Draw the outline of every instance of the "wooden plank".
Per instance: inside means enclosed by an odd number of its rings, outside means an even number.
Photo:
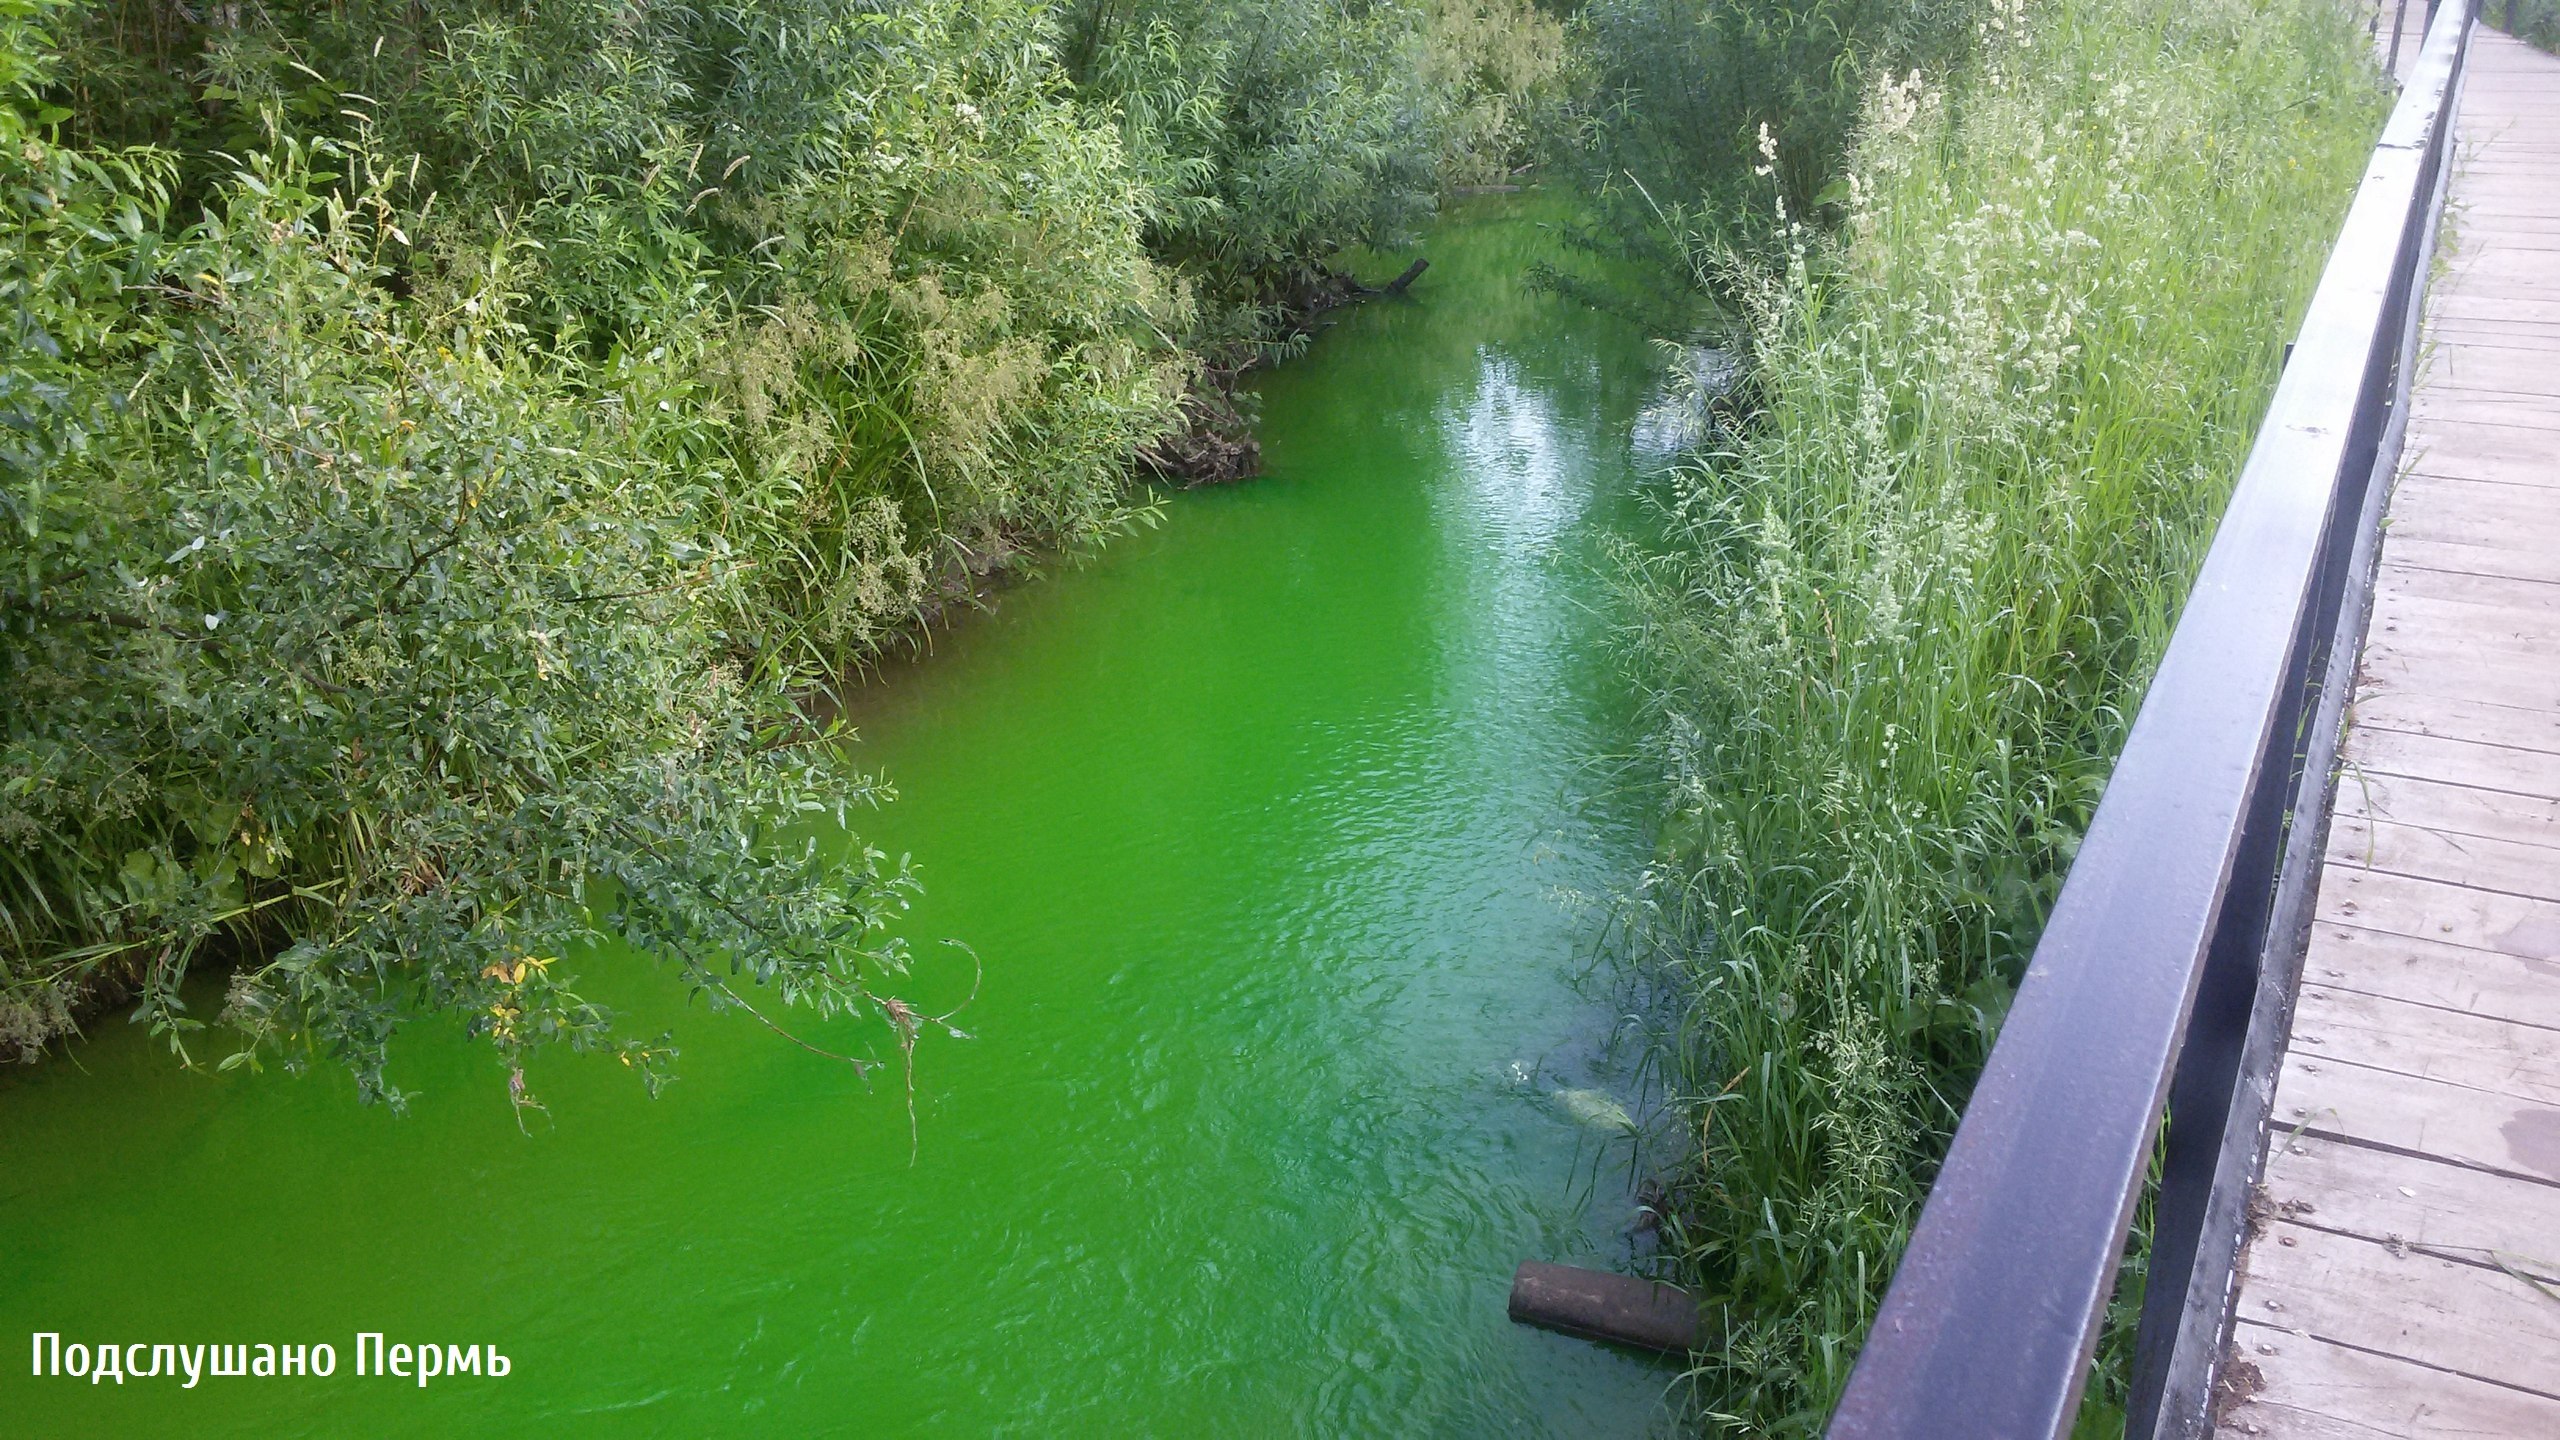
[[[2531,175],[2514,173],[2514,166],[2540,158],[2522,150],[2495,156],[2479,155],[2475,164],[2459,166],[2451,204],[2458,244],[2476,243],[2481,235],[2498,233],[2504,226],[2547,219],[2553,214],[2552,197],[2534,190]]]
[[[2553,584],[2537,584],[2528,588],[2508,576],[2502,588],[2498,577],[2479,577],[2468,584],[2445,578],[2428,592],[2413,586],[2373,597],[2373,637],[2389,646],[2425,646],[2429,643],[2472,643],[2499,651],[2544,653],[2560,623],[2560,606],[2546,601]],[[2536,695],[2548,688],[2528,684],[2541,676],[2523,676],[2526,691]],[[2560,679],[2560,664],[2545,665]]]
[[[2523,213],[2507,214],[2480,211],[2470,205],[2458,205],[2455,219],[2459,244],[2470,244],[2482,239],[2495,239],[2521,232],[2529,233],[2560,230],[2560,215]],[[2546,160],[2560,162],[2560,140],[2534,149]]]
[[[2354,725],[2533,751],[2560,752],[2560,711],[2400,691],[2378,691],[2357,697],[2351,718]],[[2449,576],[2450,581],[2472,581],[2479,577]]]
[[[2560,799],[2560,755],[2413,731],[2362,728],[2349,732],[2342,746],[2348,764],[2370,773],[2416,777],[2546,800]]]
[[[2333,813],[2342,819],[2386,819],[2456,834],[2476,836],[2560,849],[2560,801],[2454,784],[2423,777],[2392,775],[2352,768],[2342,775],[2333,803]]]
[[[2435,283],[2442,292],[2452,294],[2507,293],[2527,300],[2547,300],[2560,296],[2560,278],[2545,274],[2531,257],[2501,246],[2484,249],[2457,250],[2448,257]]]
[[[2553,217],[2532,214],[2486,218],[2465,214],[2449,256],[2452,264],[2504,256],[2516,258],[2519,277],[2529,281],[2547,278],[2531,264],[2532,239],[2543,232],[2539,222]],[[2503,163],[2522,171],[2546,170],[2560,165],[2560,151],[2549,155],[2518,155],[2505,157]],[[2496,171],[2474,172],[2485,178],[2496,175]]]
[[[2516,646],[2464,637],[2421,644],[2406,643],[2397,633],[2374,636],[2360,658],[2359,683],[2372,693],[2412,693],[2514,705],[2542,703],[2558,680],[2534,672],[2541,658]]]
[[[2255,1368],[2259,1389],[2225,1415],[2219,1434],[2263,1440],[2433,1440],[2560,1436],[2560,1400],[2294,1333],[2293,1329],[2244,1320],[2234,1331],[2235,1358]]]
[[[2510,205],[2543,211],[2560,198],[2533,184],[2531,178],[2497,174],[2476,168],[2484,155],[2474,135],[2464,139],[2465,154],[2457,163],[2453,202],[2459,215],[2465,218],[2482,209]]]
[[[2452,1009],[2306,983],[2297,998],[2292,1044],[2309,1048],[2312,1057],[2356,1064],[2404,1076],[2466,1087],[2483,1093],[2560,1108],[2560,1031]]]
[[[2547,608],[2560,614],[2560,581],[2543,581],[2465,574],[2386,564],[2377,569],[2374,586],[2377,603],[2389,596],[2408,596],[2452,600],[2514,608]]]
[[[2539,352],[2521,351],[2463,339],[2438,342],[2424,351],[2413,381],[2420,396],[2476,392],[2493,399],[2508,395],[2520,396],[2533,407],[2549,409],[2552,399],[2549,384],[2556,367],[2541,363],[2546,357]],[[2461,365],[2467,349],[2490,350],[2466,370]]]
[[[2511,190],[2490,190],[2466,197],[2454,223],[2462,228],[2476,228],[2480,225],[2498,225],[2524,220],[2549,220],[2560,214],[2560,197],[2537,195],[2526,187],[2511,187]]]
[[[2458,237],[2457,244],[2531,251],[2545,250],[2560,233],[2560,211],[2527,209],[2493,211],[2467,219],[2471,232]]]
[[[2560,903],[2475,889],[2417,877],[2331,867],[2322,878],[2315,919],[2535,959],[2560,961]]]
[[[2400,481],[2387,525],[2386,540],[2403,537],[2450,542],[2490,549],[2529,550],[2560,549],[2560,511],[2520,486],[2506,486],[2413,475]],[[2449,487],[2463,487],[2459,494],[2448,494]]]
[[[2525,213],[2488,216],[2464,216],[2472,223],[2462,226],[2456,242],[2462,248],[2502,246],[2509,245],[2527,249],[2545,248],[2552,239],[2560,237],[2560,214],[2536,214]],[[2560,147],[2555,147],[2548,156],[2548,162],[2560,164]]]
[[[2504,233],[2474,226],[2461,234],[2445,264],[2452,274],[2475,272],[2482,279],[2509,279],[2524,290],[2551,290],[2553,277],[2532,255],[2504,241]],[[2520,155],[2508,162],[2521,172],[2539,172],[2553,163],[2535,155],[2533,160]]]
[[[2447,283],[2432,290],[2427,314],[2481,320],[2546,324],[2560,323],[2560,299],[2485,294]]]
[[[2555,630],[2560,630],[2560,613],[2542,607],[2498,604],[2493,600],[2459,599],[2403,594],[2377,604],[2370,636],[2373,647],[2423,653],[2433,648],[2468,648],[2479,652],[2512,655],[2529,666],[2551,652]],[[2554,693],[2554,683],[2560,683],[2560,667],[2551,675],[2517,675],[2514,689],[2529,699],[2509,703],[2535,709],[2545,708],[2539,697]]]
[[[2560,1108],[2291,1052],[2280,1069],[2274,1113],[2288,1118],[2288,1128],[2308,1117],[2304,1133],[2392,1148],[2542,1182],[2560,1183]]]
[[[2372,578],[2377,590],[2396,587],[2410,594],[2445,594],[2513,605],[2560,605],[2560,574],[2501,574],[2473,569],[2449,569],[2439,564],[2409,564],[2391,552],[2391,535],[2383,539],[2383,555]]]
[[[2393,490],[2390,525],[2395,530],[2411,529],[2412,522],[2441,516],[2490,521],[2512,531],[2529,533],[2538,538],[2560,535],[2560,502],[2543,487],[2411,473],[2400,479]],[[2421,454],[2468,453],[2468,435],[2442,439],[2430,436]],[[2491,437],[2501,444],[2519,437],[2509,434]]]
[[[2491,483],[2547,491],[2560,491],[2560,449],[2549,455],[2534,453],[2543,449],[2540,433],[2519,428],[2482,429],[2451,438],[2428,437],[2425,447],[2404,453],[2403,476]]]
[[[2495,215],[2503,210],[2522,210],[2533,215],[2549,215],[2560,202],[2560,196],[2537,188],[2527,179],[2475,172],[2466,164],[2457,164],[2451,205],[2460,224],[2484,213]]]
[[[2438,324],[2475,325],[2525,334],[2560,323],[2560,317],[2551,313],[2547,303],[2519,302],[2518,306],[2500,307],[2475,295],[2458,294],[2448,288],[2432,287],[2425,302],[2423,335],[2431,334]]]
[[[2361,656],[2360,683],[2377,693],[2414,693],[2512,705],[2542,704],[2560,678],[2525,673],[2539,658],[2517,646],[2490,639],[2417,637],[2383,634],[2374,636]]]
[[[2305,961],[2305,978],[2331,987],[2545,1026],[2560,1026],[2560,962],[2515,957],[2334,924],[2315,925]]]
[[[2545,353],[2486,344],[2441,341],[2430,350],[2422,370],[2421,385],[2444,385],[2455,389],[2508,391],[2548,397],[2560,394],[2560,364],[2544,365],[2533,363]],[[2560,233],[2554,234],[2555,245],[2560,245]]]
[[[2247,1320],[2545,1395],[2557,1379],[2550,1358],[2560,1354],[2560,1307],[2525,1280],[2490,1269],[2278,1220],[2269,1231],[2279,1243],[2253,1245],[2241,1313]]]
[[[2454,833],[2392,822],[2341,816],[2333,822],[2326,840],[2325,858],[2332,865],[2404,875],[2539,899],[2560,901],[2560,848]]]
[[[2560,252],[2560,217],[2518,217],[2504,222],[2496,235],[2483,237],[2477,253],[2508,255],[2547,265],[2555,252]]]
[[[2560,296],[2560,275],[2553,274],[2541,257],[2502,245],[2461,250],[2451,258],[2443,273],[2443,282],[2462,288],[2498,287],[2499,292],[2534,297]]]
[[[2533,585],[2544,591],[2560,587],[2536,578],[2393,565],[2395,575],[2424,575],[2390,597],[2377,595],[2363,650],[2368,659],[2390,655],[2410,669],[2442,668],[2453,674],[2472,659],[2493,660],[2512,668],[2492,688],[2509,692],[2473,698],[2535,711],[2560,711],[2560,664],[2551,663],[2552,607],[2516,600],[2512,587]],[[2479,546],[2462,552],[2462,559],[2476,558]]]
[[[2560,354],[2472,341],[2441,341],[2430,348],[2416,382],[2423,393],[2441,389],[2458,389],[2462,392],[2497,392],[2501,395],[2528,395],[2550,402],[2554,385],[2560,383]]]
[[[2560,214],[2560,198],[2543,195],[2505,176],[2480,176],[2478,186],[2464,196],[2459,223],[2472,226],[2506,217],[2539,218]]]
[[[2512,180],[2528,185],[2543,178],[2546,167],[2542,157],[2525,151],[2501,153],[2483,153],[2480,158],[2465,167],[2466,177],[2484,183]]]
[[[2520,293],[2501,282],[2475,282],[2455,275],[2446,279],[2431,294],[2429,309],[2431,316],[2441,313],[2452,318],[2478,323],[2494,322],[2515,325],[2548,325],[2560,322],[2560,299]]]
[[[2411,404],[2415,423],[2462,427],[2494,425],[2544,434],[2560,435],[2560,407],[2533,404],[2525,397],[2480,396],[2437,390],[2420,390]]]
[[[2538,317],[2474,305],[2450,306],[2439,302],[2445,298],[2432,290],[2424,303],[2422,344],[2431,343],[2440,335],[2449,338],[2476,330],[2490,334],[2510,334],[2529,340],[2546,334],[2560,322],[2549,316]],[[2560,224],[2560,216],[2554,216],[2554,224]],[[2467,310],[2478,313],[2458,313]]]
[[[2492,651],[2512,651],[2529,656],[2550,656],[2556,633],[2560,633],[2560,605],[2515,605],[2498,597],[2461,597],[2403,592],[2375,599],[2372,636],[2383,646],[2414,648],[2440,643],[2465,643]],[[2551,685],[2536,682],[2560,682],[2560,664],[2541,664],[2548,676],[2515,676],[2524,694],[2546,694]]]
[[[2444,337],[2446,341],[2466,341],[2470,338],[2488,338],[2488,343],[2514,343],[2531,348],[2542,348],[2542,341],[2560,326],[2560,320],[2528,320],[2520,315],[2446,315],[2445,308],[2435,302],[2435,294],[2427,296],[2427,344]],[[2496,341],[2496,336],[2514,336],[2514,341]]]
[[[2460,538],[2438,538],[2385,531],[2383,550],[2384,563],[2469,574],[2560,582],[2560,553],[2471,544]]]
[[[2543,660],[2551,642],[2538,634],[2539,621],[2530,614],[2451,602],[2403,601],[2390,613],[2379,612],[2361,657],[2377,684],[2405,690],[2425,691],[2431,677],[2443,677],[2445,696],[2530,710],[2560,709],[2560,672],[2549,671]],[[2476,623],[2464,625],[2456,617],[2477,613]]]
[[[2560,355],[2560,325],[2538,325],[2485,321],[2429,320],[2427,332],[2436,342],[2462,344],[2480,348],[2499,348],[2521,356]]]
[[[2492,406],[2514,412],[2510,418],[2500,422],[2514,428],[2538,432],[2560,419],[2560,397],[2510,381],[2480,385],[2466,385],[2435,375],[2417,390],[2412,414],[2422,424],[2433,414],[2447,414],[2460,407],[2485,414]]]
[[[2486,644],[2559,654],[2553,647],[2560,642],[2560,605],[2517,603],[2499,597],[2426,595],[2403,591],[2376,597],[2373,621],[2380,634],[2401,636],[2400,643],[2423,645],[2441,636],[2457,636]]]
[[[2299,1224],[2385,1243],[2398,1242],[2433,1255],[2473,1264],[2504,1263],[2521,1273],[2548,1280],[2560,1277],[2560,1248],[2550,1243],[2560,1235],[2560,1187],[2302,1134],[2288,1136],[2292,1120],[2279,1115],[2264,1180],[2265,1195],[2278,1212]]]
[[[2521,295],[2547,296],[2560,289],[2550,280],[2550,249],[2552,237],[2541,231],[2501,231],[2460,237],[2460,248],[2445,263],[2444,279],[2459,279],[2469,291],[2494,286]],[[2540,214],[2526,223],[2540,223]]]

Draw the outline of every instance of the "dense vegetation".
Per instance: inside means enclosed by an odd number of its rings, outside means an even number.
[[[1736,270],[1724,285],[1746,303],[1751,378],[1719,442],[1678,477],[1671,548],[1631,561],[1639,655],[1660,726],[1651,758],[1669,793],[1661,850],[1642,895],[1656,953],[1685,1003],[1670,1057],[1699,1151],[1673,1206],[1675,1244],[1721,1321],[1693,1377],[1701,1412],[1729,1434],[1817,1434],[1864,1333],[2269,395],[2288,334],[2380,120],[2383,91],[2357,21],[2325,0],[2058,0],[2004,4],[1984,16],[1977,53],[1952,76],[1883,74],[1866,92],[1834,237],[1795,231],[1783,271]]]
[[[2354,20],[2321,0],[1766,0],[1066,0],[507,0],[190,8],[169,0],[0,0],[0,157],[11,221],[0,262],[14,329],[0,372],[0,688],[0,1049],[33,1054],[117,994],[178,1045],[204,1025],[181,998],[191,964],[228,964],[232,1057],[343,1062],[375,1099],[398,1026],[440,1012],[489,1042],[510,1076],[543,1044],[610,1050],[655,1082],[671,1043],[622,1033],[569,973],[608,934],[667,960],[711,1004],[867,1016],[882,1054],[936,1024],[899,998],[910,958],[882,930],[912,883],[845,829],[875,793],[822,721],[834,679],[995,569],[1110,532],[1146,508],[1139,476],[1218,460],[1237,370],[1290,349],[1307,313],[1343,297],[1342,251],[1410,234],[1449,187],[1501,184],[1532,159],[1585,181],[1614,232],[1737,315],[1750,376],[1675,487],[1668,547],[1628,559],[1666,820],[1642,897],[1648,949],[1682,999],[1668,1053],[1699,1142],[1668,1228],[1723,1323],[1693,1384],[1709,1426],[1752,1434],[1818,1430],[1979,1065],[2271,383],[2280,341],[2370,137],[2380,96]]]
[[[2495,25],[2515,37],[2544,50],[2560,55],[2560,0],[2487,0],[2482,11],[2483,22]]]
[[[810,0],[644,5],[615,0],[185,7],[172,0],[0,0],[0,150],[11,220],[0,266],[15,329],[1,372],[8,551],[0,603],[0,1045],[32,1055],[99,997],[129,993],[174,1045],[202,1026],[179,988],[192,963],[230,962],[234,1059],[331,1057],[387,1099],[386,1042],[406,1017],[444,1011],[493,1044],[510,1074],[541,1044],[606,1047],[655,1078],[666,1040],[619,1034],[567,972],[606,933],[667,959],[714,1005],[748,1005],[743,975],[782,1003],[869,1016],[885,1049],[930,1023],[897,998],[908,957],[881,932],[909,880],[835,835],[872,790],[815,721],[833,678],[989,569],[1112,530],[1144,503],[1136,462],[1185,426],[1185,396],[1276,342],[1335,251],[1403,234],[1444,182],[1501,172],[1527,141],[1518,117],[1555,66],[1557,23],[1515,0],[1206,4]]]
[[[1749,4],[1702,4],[1692,0],[1589,0],[1576,17],[1582,75],[1571,96],[1579,127],[1572,153],[1621,230],[1674,243],[1753,244],[1768,235],[1772,186],[1791,216],[1808,218],[1835,181],[1871,76],[1881,73],[1943,73],[1972,47],[1983,4],[1970,0],[1775,0]],[[1760,154],[1763,135],[1775,140],[1774,161]]]

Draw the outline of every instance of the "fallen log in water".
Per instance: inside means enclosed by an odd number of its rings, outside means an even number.
[[[1531,1260],[1518,1265],[1508,1303],[1511,1320],[1578,1336],[1666,1352],[1684,1352],[1696,1348],[1700,1321],[1695,1297],[1676,1287],[1635,1277]]]

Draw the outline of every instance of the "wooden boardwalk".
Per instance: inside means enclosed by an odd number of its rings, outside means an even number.
[[[2245,1254],[2219,1435],[2287,1437],[2505,1436],[2560,1440],[2560,59],[2476,28],[2461,103],[2451,259],[2432,290],[2404,475],[2392,498],[2309,954],[2277,1095],[2260,1222]]]

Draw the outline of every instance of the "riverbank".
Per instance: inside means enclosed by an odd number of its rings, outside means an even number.
[[[669,1044],[627,1032],[554,966],[564,953],[627,936],[724,1005],[869,1015],[877,1052],[916,1041],[891,920],[912,877],[788,852],[799,816],[854,814],[878,796],[817,721],[843,674],[995,574],[1125,529],[1148,505],[1137,467],[1203,413],[1203,380],[1288,345],[1291,299],[1346,245],[1407,235],[1444,184],[1508,165],[1525,139],[1516,112],[1557,68],[1557,24],[1525,3],[1073,6],[799,0],[730,10],[539,3],[190,10],[145,0],[32,0],[0,6],[0,158],[14,219],[6,270],[21,333],[0,367],[10,418],[0,502],[13,558],[0,590],[0,679],[19,698],[0,725],[0,1055],[39,1056],[105,995],[138,994],[153,1032],[191,1059],[344,1066],[364,1099],[400,1103],[388,1041],[422,1013],[452,1017],[489,1043],[519,1097],[529,1055],[552,1044],[610,1052],[653,1086],[668,1074]],[[181,1003],[183,976],[201,961],[231,969],[218,1023]],[[1232,434],[1197,448],[1214,469],[1244,447]]]
[[[2067,0],[1995,8],[1976,58],[1953,76],[1885,77],[1871,93],[1840,193],[1848,218],[1836,241],[1800,233],[1786,274],[1737,281],[1750,306],[1751,375],[1727,434],[1681,477],[1673,549],[1634,560],[1632,653],[1651,693],[1665,810],[1641,899],[1645,959],[1685,1001],[1664,1042],[1698,1146],[1675,1196],[1672,1233],[1715,1322],[1690,1384],[1705,1429],[1753,1436],[1818,1433],[1847,1371],[2228,490],[2381,116],[2383,89],[2358,22],[2335,6]]]
[[[917,858],[928,885],[895,931],[912,945],[915,1003],[935,1014],[961,1004],[984,962],[979,995],[918,1058],[914,1160],[896,1071],[864,1084],[737,1014],[708,1014],[660,971],[619,950],[567,956],[639,1034],[678,1033],[682,1077],[653,1102],[617,1067],[561,1052],[532,1059],[527,1083],[549,1108],[520,1127],[484,1052],[452,1024],[419,1023],[401,1046],[404,1117],[352,1105],[339,1075],[179,1071],[140,1029],[111,1023],[69,1056],[0,1071],[0,1320],[76,1340],[332,1342],[336,1379],[90,1387],[0,1369],[0,1413],[41,1435],[539,1435],[633,1427],[691,1434],[1647,1434],[1675,1368],[1509,1324],[1502,1301],[1521,1257],[1618,1264],[1632,1217],[1628,1141],[1600,1102],[1627,1081],[1599,947],[1605,893],[1644,861],[1643,802],[1587,762],[1631,743],[1635,702],[1607,659],[1603,540],[1643,535],[1629,440],[1659,381],[1645,331],[1521,284],[1569,206],[1527,194],[1465,202],[1423,248],[1434,265],[1408,299],[1345,310],[1303,357],[1258,376],[1269,473],[1255,483],[1168,496],[1161,523],[1016,589],[848,698],[864,759],[900,796],[860,826],[864,841]],[[352,1336],[492,1341],[514,1361],[505,1380],[350,1381]],[[802,1030],[828,1049],[862,1044],[860,1022],[844,1016]]]

